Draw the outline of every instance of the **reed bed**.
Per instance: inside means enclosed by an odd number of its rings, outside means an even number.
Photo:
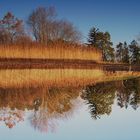
[[[24,45],[2,46],[1,44],[0,49],[0,58],[33,58],[40,59],[38,58],[49,59],[75,59],[86,60],[90,60],[101,61],[102,59],[102,54],[100,50],[92,47],[88,47],[83,45],[74,44],[66,43],[50,43],[50,44],[43,46],[45,45],[34,44],[33,46],[33,44],[22,46]]]
[[[54,69],[10,69],[12,70],[9,69],[5,70],[0,70],[0,87],[4,88],[11,87],[15,87],[19,88],[24,87],[49,87],[47,88],[54,87],[81,87],[85,86],[89,84],[95,84],[98,82],[115,80],[119,80],[125,78],[129,78],[136,77],[140,76],[140,72],[121,72],[123,71],[117,72],[104,72],[103,70],[99,69]]]

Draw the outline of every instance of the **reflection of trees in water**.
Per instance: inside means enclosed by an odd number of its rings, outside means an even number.
[[[105,114],[109,115],[110,114],[112,109],[111,108],[112,105],[114,101],[115,95],[115,90],[112,83],[110,82],[106,83],[103,83],[90,86],[87,86],[83,92],[82,96],[81,97],[86,100],[88,105],[89,105],[90,112],[92,117],[92,118],[96,119],[101,117],[100,116]]]
[[[11,110],[11,109],[7,107],[8,108],[1,108],[0,111],[0,121],[3,121],[7,127],[12,128],[19,122],[23,121],[24,119],[23,118],[24,112],[20,110]]]
[[[79,96],[80,88],[73,88],[69,87],[65,88],[64,87],[60,88],[55,87],[49,88],[38,87],[34,88],[29,88],[12,88],[6,89],[0,88],[0,121],[3,121],[10,129],[14,126],[19,122],[23,120],[24,116],[25,109],[29,110],[32,112],[29,118],[32,127],[40,131],[46,132],[50,131],[54,131],[58,123],[56,122],[59,120],[70,119],[77,107],[80,107],[79,100]],[[99,83],[95,85],[86,86],[86,88],[82,91],[81,98],[85,100],[89,107],[91,115],[94,119],[100,118],[104,114],[110,115],[115,98],[116,97],[117,104],[118,106],[127,108],[128,106],[132,106],[133,109],[137,109],[140,104],[140,79],[132,79],[130,80],[126,80],[113,82],[109,82]]]
[[[1,88],[0,91],[0,108],[1,108],[0,112],[1,116],[0,116],[1,121],[7,120],[5,121],[7,122],[9,118],[9,126],[7,127],[12,127],[12,121],[14,125],[16,123],[14,122],[19,122],[17,118],[16,120],[15,118],[20,116],[16,113],[19,112],[24,112],[26,108],[28,110],[32,110],[33,114],[30,117],[31,124],[34,128],[39,130],[42,131],[54,130],[55,126],[56,119],[65,119],[70,117],[73,113],[75,109],[78,105],[76,105],[77,101],[78,100],[76,100],[79,95],[80,88],[73,88],[75,89],[69,88],[50,88],[50,89],[41,87],[43,88],[21,88],[23,89],[15,88],[5,89]],[[9,117],[6,117],[2,114],[4,110],[4,108],[8,108],[7,115],[5,115]],[[21,114],[20,118],[24,118],[23,114]]]
[[[132,108],[136,110],[138,107],[140,103],[140,79],[133,79],[129,80],[124,80],[120,82],[117,82],[116,85],[117,90],[116,94],[117,98],[117,103],[121,108],[126,107],[124,108],[128,108],[129,105],[133,107]]]
[[[36,130],[38,130],[42,132],[54,131],[56,127],[56,123],[52,118],[51,120],[51,116],[48,115],[47,108],[46,109],[46,110],[42,108],[36,111],[31,115],[29,119],[32,127]]]
[[[95,85],[87,86],[83,92],[81,96],[84,100],[86,100],[90,110],[91,116],[96,119],[99,118],[100,118],[100,116],[105,114],[109,115],[110,114],[112,109],[111,108],[115,99],[115,95],[116,95],[117,103],[118,106],[127,108],[128,106],[132,106],[132,108],[136,110],[140,104],[140,80],[138,79],[132,79],[128,80],[118,81],[112,82],[100,83]]]
[[[42,132],[46,132],[50,130],[50,131],[54,131],[57,125],[57,120],[60,119],[66,119],[70,118],[70,117],[73,113],[77,106],[77,100],[76,100],[79,95],[79,90],[71,89],[72,88],[67,89],[63,88],[59,89],[60,88],[53,88],[49,89],[46,95],[43,100],[44,100],[39,108],[36,110],[34,112],[30,118],[31,125],[36,129]]]

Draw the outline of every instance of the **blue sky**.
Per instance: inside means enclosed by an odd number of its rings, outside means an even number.
[[[13,12],[15,16],[23,19],[26,20],[31,11],[39,6],[45,6],[43,7],[53,6],[55,7],[58,15],[58,18],[66,19],[70,21],[82,32],[83,36],[83,39],[85,42],[90,28],[94,26],[98,28],[102,31],[109,31],[111,35],[113,43],[115,44],[119,42],[120,41],[126,41],[129,43],[134,39],[136,38],[139,33],[140,35],[140,0],[0,0],[0,17],[1,17],[8,11],[9,11]]]

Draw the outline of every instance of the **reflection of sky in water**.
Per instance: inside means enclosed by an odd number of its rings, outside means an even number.
[[[98,140],[102,139],[109,140],[133,140],[131,139],[139,140],[140,136],[139,132],[140,128],[140,123],[139,119],[140,113],[140,109],[139,107],[136,111],[129,107],[127,108],[129,109],[120,109],[120,107],[115,105],[113,105],[113,109],[110,116],[105,115],[100,118],[102,119],[95,120],[91,119],[87,106],[88,105],[82,105],[80,109],[76,112],[74,113],[73,117],[67,120],[61,120],[61,119],[57,121],[58,123],[57,129],[55,132],[41,133],[38,131],[33,129],[30,124],[28,119],[30,115],[31,111],[30,113],[26,113],[26,117],[24,122],[21,122],[17,124],[14,128],[10,129],[9,129],[4,125],[1,122],[0,128],[0,132],[1,132],[0,136],[2,140],[8,140],[10,139],[19,140],[31,139],[36,140],[40,139],[43,140],[47,139],[52,140],[59,139],[63,140],[64,139],[70,140],[75,139],[86,140],[84,139],[91,140]]]
[[[90,86],[84,86],[84,89],[80,86],[72,84],[72,87],[69,87],[70,82],[76,82],[72,75],[77,76],[73,71],[69,71],[69,75],[65,75],[66,76],[60,88],[59,83],[64,78],[64,73],[62,77],[60,71],[60,77],[56,79],[57,76],[51,77],[50,75],[50,79],[58,82],[58,86],[54,87],[49,87],[45,86],[39,87],[21,87],[21,85],[18,87],[14,86],[13,88],[11,87],[14,81],[15,85],[20,82],[20,78],[12,81],[11,79],[11,85],[9,85],[9,80],[5,79],[6,85],[3,81],[3,84],[10,88],[0,88],[0,109],[8,107],[12,109],[15,108],[19,109],[17,114],[21,113],[24,120],[19,122],[11,129],[8,128],[4,123],[5,122],[0,121],[0,140],[7,140],[11,139],[16,140],[47,140],[45,139],[54,140],[76,140],[120,140],[139,140],[140,138],[139,129],[140,131],[140,123],[139,119],[140,113],[140,107],[135,110],[131,106],[140,106],[140,83],[140,79],[127,80],[110,82],[106,82],[98,83],[94,85]],[[86,82],[79,85],[84,85],[92,81],[90,78],[95,78],[95,74],[90,70],[88,71],[82,71],[82,77],[79,73],[79,80],[83,78]],[[97,110],[97,114],[101,118],[96,120],[92,118],[91,110],[92,108],[89,109],[91,103],[96,104]],[[126,73],[112,73],[111,81],[114,77],[121,78],[125,75],[125,77],[130,76]],[[96,71],[97,77],[99,76],[102,80],[99,79],[99,81],[108,80],[107,76],[105,76],[107,79],[103,79],[104,73],[101,71]],[[38,129],[38,124],[45,124],[43,128],[48,129],[45,133]],[[43,74],[41,79],[43,84],[46,79],[43,75],[48,76],[50,73],[47,74],[45,70]],[[35,76],[36,72],[30,75],[31,83],[34,77],[39,79],[40,76]],[[20,83],[26,83],[26,78]],[[126,104],[129,106],[126,110],[124,106]],[[133,75],[139,75],[140,73],[133,73]],[[26,76],[26,70],[22,74]],[[27,107],[29,111],[24,111]],[[45,120],[40,122],[41,119],[39,117]],[[87,82],[87,76],[89,79]],[[106,115],[107,112],[110,115]],[[62,87],[65,85],[67,87]],[[134,96],[136,98],[131,98]],[[120,106],[117,104],[120,103]],[[90,74],[94,74],[91,76]],[[16,72],[13,73],[17,74]]]

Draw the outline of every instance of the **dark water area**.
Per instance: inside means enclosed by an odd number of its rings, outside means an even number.
[[[140,136],[139,132],[140,128],[140,119],[139,121],[140,113],[140,71],[108,71],[101,68],[96,68],[94,69],[54,69],[50,70],[44,69],[29,69],[20,70],[14,69],[0,70],[0,133],[1,131],[0,139],[5,140],[13,139],[18,140],[32,139],[35,140],[59,140],[57,139],[66,140],[78,139],[83,140],[103,140],[101,139],[110,140],[133,140],[131,139],[139,140]]]
[[[135,65],[123,64],[115,63],[117,64],[109,63],[97,62],[92,60],[88,60],[72,59],[39,59],[31,58],[33,59],[21,58],[0,58],[0,69],[30,69],[28,68],[37,69],[56,69],[58,68],[63,69],[61,68],[66,69],[66,68],[69,69],[94,69],[101,68],[108,71],[140,71],[140,65]]]

